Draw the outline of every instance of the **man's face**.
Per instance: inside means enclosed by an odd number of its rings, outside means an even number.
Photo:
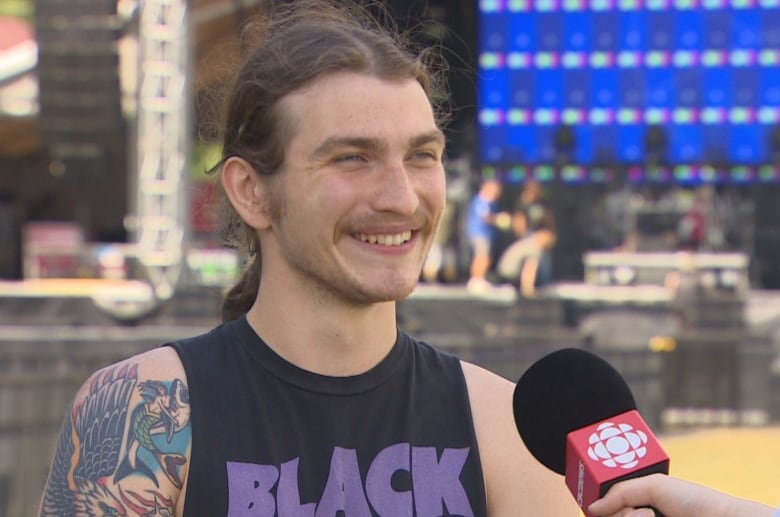
[[[360,74],[340,73],[321,78],[306,88],[282,98],[281,107],[292,128],[282,169],[271,181],[273,228],[262,236],[263,276],[276,275],[295,288],[310,289],[317,295],[352,305],[360,305],[403,298],[409,294],[416,284],[424,258],[439,222],[445,201],[445,177],[441,160],[445,140],[437,126],[427,97],[417,81],[391,82]]]

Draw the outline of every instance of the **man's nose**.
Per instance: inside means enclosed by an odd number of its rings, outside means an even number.
[[[374,199],[374,207],[379,211],[388,211],[406,215],[414,214],[419,206],[420,200],[409,170],[402,161],[387,164],[379,171]]]

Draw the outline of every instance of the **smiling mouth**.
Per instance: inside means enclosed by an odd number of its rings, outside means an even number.
[[[356,238],[364,242],[372,244],[377,244],[390,247],[395,246],[399,246],[411,240],[412,233],[411,229],[403,232],[394,234],[357,234]]]

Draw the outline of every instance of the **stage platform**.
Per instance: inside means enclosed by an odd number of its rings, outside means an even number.
[[[171,299],[161,302],[154,301],[152,288],[144,282],[133,280],[73,279],[38,279],[19,281],[0,281],[0,325],[166,325],[197,321],[207,324],[218,321],[219,305],[224,287],[212,285],[192,285],[180,287]],[[615,286],[571,282],[553,284],[541,289],[534,299],[519,299],[514,288],[508,285],[496,285],[491,289],[476,293],[468,290],[464,284],[420,284],[410,297],[400,303],[401,323],[425,332],[428,323],[408,307],[433,311],[456,325],[461,324],[471,328],[482,320],[492,320],[499,314],[515,324],[576,327],[591,313],[620,310],[666,315],[677,309],[674,299],[669,290],[659,285]],[[780,330],[780,291],[748,290],[741,294],[708,298],[711,326],[743,324],[746,328],[767,334]],[[458,318],[453,318],[453,309],[458,309]]]
[[[519,299],[515,289],[508,285],[497,285],[486,291],[477,293],[471,292],[462,284],[420,284],[407,301],[472,303],[476,306],[500,307],[523,306],[530,310],[533,306],[548,305],[547,322],[565,325],[577,325],[581,316],[601,310],[620,310],[633,309],[651,312],[667,312],[675,309],[675,299],[668,289],[658,285],[620,286],[597,285],[575,282],[552,284],[539,290],[538,296],[531,299]],[[725,295],[707,300],[713,303],[728,304],[739,313],[746,327],[762,332],[780,331],[780,291],[750,289],[739,295]],[[568,316],[563,312],[552,309],[556,303],[567,306],[575,314],[568,314],[569,320],[554,319]],[[534,318],[529,316],[526,321],[532,322]]]
[[[155,300],[153,288],[147,283],[135,280],[81,279],[33,279],[18,281],[0,281],[0,325],[31,325],[40,326],[63,325],[88,326],[113,326],[201,324],[213,324],[218,321],[219,307],[223,290],[222,286],[204,285],[181,286],[169,300]]]

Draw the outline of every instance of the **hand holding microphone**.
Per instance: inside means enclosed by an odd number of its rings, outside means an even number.
[[[563,349],[545,356],[534,364],[523,374],[515,387],[513,405],[516,426],[528,449],[535,458],[551,470],[565,475],[567,485],[587,517],[650,517],[661,515],[668,517],[780,517],[780,512],[760,503],[731,496],[700,485],[668,476],[669,459],[647,426],[636,411],[636,405],[629,388],[618,372],[604,360],[593,354],[579,349]]]
[[[533,364],[519,379],[514,392],[513,408],[517,428],[530,453],[546,467],[565,476],[567,486],[587,517],[595,517],[588,507],[618,482],[657,473],[668,474],[669,458],[637,411],[631,391],[619,373],[607,362],[595,355],[580,349],[569,348],[553,352]]]
[[[780,514],[780,509],[775,514],[772,508],[759,503],[731,496],[697,484],[668,476],[652,475],[645,477],[629,480],[613,486],[604,498],[592,504],[589,508],[591,513],[607,517],[650,517],[653,513],[642,513],[650,510],[631,509],[638,506],[649,505],[659,509],[668,517],[775,517]]]

